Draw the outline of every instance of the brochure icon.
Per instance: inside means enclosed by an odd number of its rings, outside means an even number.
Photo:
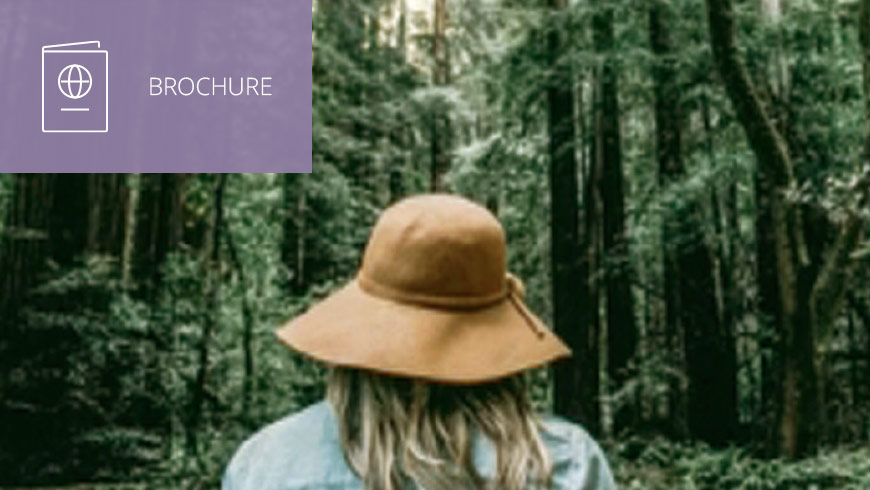
[[[42,131],[48,133],[75,133],[108,132],[108,52],[100,48],[100,41],[82,42],[42,46]]]

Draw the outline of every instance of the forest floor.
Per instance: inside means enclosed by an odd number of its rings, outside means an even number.
[[[796,461],[760,459],[750,456],[746,450],[739,448],[715,450],[704,447],[675,444],[664,441],[651,441],[641,451],[625,455],[624,447],[608,452],[620,490],[865,490],[870,489],[870,446],[828,449],[821,451],[818,456]]]

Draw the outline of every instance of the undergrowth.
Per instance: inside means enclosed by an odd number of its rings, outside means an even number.
[[[608,452],[620,489],[627,490],[864,490],[870,489],[870,447],[848,449],[844,448],[822,450],[818,456],[796,461],[778,459],[766,460],[751,456],[746,450],[738,448],[711,449],[706,446],[678,444],[664,440],[644,441],[630,441],[613,445]]]

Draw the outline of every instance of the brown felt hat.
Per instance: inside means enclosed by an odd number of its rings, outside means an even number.
[[[507,272],[505,234],[498,220],[485,208],[461,197],[446,195],[422,195],[404,199],[384,211],[373,230],[357,277],[342,288],[277,330],[278,337],[289,346],[316,359],[335,365],[359,367],[381,372],[447,382],[479,382],[503,377],[571,354],[570,349],[523,304],[523,283]]]

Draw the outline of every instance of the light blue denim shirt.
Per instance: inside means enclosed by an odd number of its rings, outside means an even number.
[[[363,490],[361,481],[345,462],[339,443],[336,419],[330,405],[324,400],[264,428],[243,443],[230,462],[223,479],[222,490]],[[616,490],[615,485],[605,457],[596,442],[580,427],[556,417],[545,417],[541,434],[553,463],[552,490]],[[491,443],[480,436],[474,443],[473,451],[475,464],[482,477],[492,477],[495,467],[495,452]]]

